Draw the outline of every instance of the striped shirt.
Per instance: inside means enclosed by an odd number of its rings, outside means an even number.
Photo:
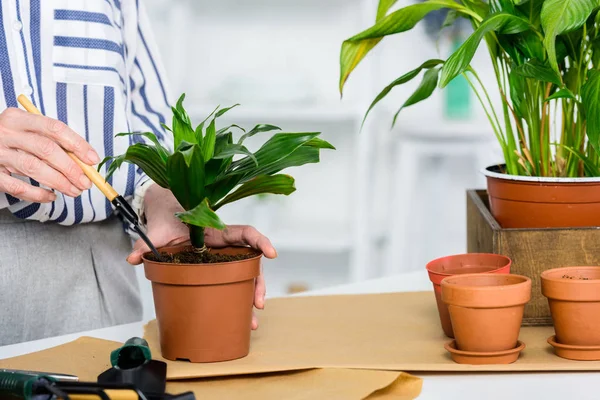
[[[137,0],[2,0],[0,10],[0,110],[10,107],[18,107],[17,96],[22,93],[28,96],[43,114],[62,121],[88,141],[101,157],[123,154],[129,145],[146,140],[142,135],[114,137],[119,132],[153,132],[168,147],[172,147],[171,139],[161,126],[170,111],[170,100],[164,73],[143,4]],[[0,193],[0,208],[8,208],[16,217],[69,225],[104,220],[114,212],[112,204],[94,187],[75,199],[57,192],[57,199],[53,203],[41,204],[22,201],[6,193]],[[129,201],[133,200],[137,187],[149,181],[140,169],[130,164],[125,164],[109,179],[109,183]],[[12,175],[34,185],[40,185],[33,179]],[[106,165],[100,173],[106,174]]]

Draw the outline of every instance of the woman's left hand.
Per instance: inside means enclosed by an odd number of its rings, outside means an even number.
[[[181,208],[170,192],[154,184],[147,192],[145,202],[147,226],[147,235],[157,248],[189,243],[189,229],[174,216],[175,212],[181,211]],[[209,247],[218,248],[228,246],[249,246],[262,252],[266,258],[273,259],[277,257],[277,253],[268,238],[250,226],[232,225],[223,230],[209,228],[205,229],[205,244]],[[261,274],[256,280],[254,302],[254,306],[259,309],[263,309],[265,303],[266,287],[261,266]],[[150,250],[142,239],[138,239],[135,244],[132,251],[126,260],[133,265],[139,265],[142,261],[142,255]],[[252,330],[258,329],[258,322],[256,317],[253,313],[252,324]]]

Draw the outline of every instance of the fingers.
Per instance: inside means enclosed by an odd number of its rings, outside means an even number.
[[[75,197],[79,196],[82,191],[71,183],[61,174],[40,159],[24,151],[14,150],[4,148],[0,150],[0,164],[4,165],[10,170],[24,176],[30,177],[44,185],[70,196]]]
[[[257,279],[256,277],[256,282],[254,302],[255,307],[259,309],[264,309],[265,298],[266,292],[266,287],[264,277],[261,273]]]
[[[138,239],[135,243],[132,251],[127,258],[127,262],[133,265],[139,265],[142,261],[142,255],[150,250],[146,244],[142,239]]]
[[[12,134],[2,135],[2,141],[5,146],[14,149],[21,149],[35,156],[49,165],[59,172],[70,181],[70,183],[80,190],[86,190],[92,187],[92,182],[86,177],[82,170],[66,153],[56,142],[46,137],[36,134],[28,134],[24,135]],[[57,189],[64,193],[60,188],[52,186]]]
[[[236,245],[240,246],[244,245],[248,245],[260,251],[268,258],[272,259],[277,257],[277,253],[275,249],[268,238],[257,231],[254,227],[248,226],[229,226],[223,233],[225,242],[230,245]]]
[[[253,312],[252,316],[251,327],[252,330],[257,330],[258,328],[258,320],[256,314]]]
[[[36,133],[46,137],[54,141],[64,149],[73,153],[81,160],[90,165],[94,165],[100,162],[99,156],[89,144],[84,139],[62,122],[45,116],[32,114],[16,108],[9,108],[3,112],[0,120],[0,124],[6,129],[18,132],[25,132]]]
[[[33,186],[11,176],[5,168],[0,167],[0,191],[11,195],[22,200],[37,203],[46,203],[54,201],[56,199],[56,195],[52,192],[41,188]]]

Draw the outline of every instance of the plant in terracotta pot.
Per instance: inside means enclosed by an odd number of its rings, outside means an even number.
[[[600,226],[600,104],[597,100],[600,94],[600,18],[598,2],[587,0],[429,0],[390,11],[396,0],[379,0],[375,25],[343,41],[340,59],[341,70],[339,86],[341,93],[349,76],[368,53],[386,37],[411,30],[430,13],[442,10],[448,11],[444,27],[452,25],[458,19],[468,19],[474,31],[446,60],[432,59],[403,74],[388,85],[375,97],[366,114],[395,88],[422,75],[421,83],[394,115],[393,124],[402,109],[427,99],[438,87],[444,88],[460,75],[468,82],[482,106],[503,152],[504,164],[486,168],[491,211],[503,228],[522,228]],[[491,87],[486,87],[471,64],[474,55],[479,46],[486,46],[497,83],[495,97],[500,100],[500,108],[491,101]]]
[[[455,337],[455,340],[447,344],[446,348],[457,363],[484,364],[511,363],[517,360],[520,352],[525,345],[518,341],[524,307],[531,297],[531,279],[521,275],[481,273],[449,276],[442,280],[442,300],[448,307]]]
[[[510,273],[511,261],[508,257],[495,254],[482,254],[472,253],[470,254],[462,254],[443,257],[433,260],[426,265],[429,277],[434,287],[434,291],[442,328],[447,337],[454,338],[452,324],[447,306],[442,300],[442,295],[441,282],[447,277],[460,274],[489,273],[506,274]]]
[[[321,149],[333,149],[332,145],[321,139],[318,132],[296,133],[275,133],[253,154],[244,145],[245,139],[264,132],[279,131],[277,126],[261,124],[246,132],[235,124],[217,129],[216,120],[232,108],[215,109],[205,120],[195,127],[183,106],[184,94],[173,108],[172,127],[165,127],[173,134],[174,150],[166,149],[152,133],[143,133],[153,144],[137,143],[130,146],[124,154],[103,160],[110,163],[107,172],[108,177],[125,162],[137,165],[157,184],[171,191],[184,210],[175,215],[189,227],[191,245],[160,249],[163,259],[158,261],[152,253],[144,254],[143,259],[146,276],[152,283],[162,354],[167,359],[185,359],[195,362],[208,362],[228,360],[247,356],[249,348],[255,279],[260,273],[261,253],[246,247],[233,247],[209,250],[204,244],[205,228],[225,229],[225,225],[216,213],[221,207],[248,197],[265,193],[287,195],[295,191],[294,180],[291,176],[279,173],[285,169],[319,161]],[[241,135],[236,142],[233,138],[233,129],[241,130]],[[138,133],[122,133],[121,135],[135,135]]]
[[[557,355],[564,358],[579,360],[600,360],[600,267],[568,267],[546,270],[541,275],[543,296],[547,296],[556,335],[549,338],[548,342],[553,346]]]

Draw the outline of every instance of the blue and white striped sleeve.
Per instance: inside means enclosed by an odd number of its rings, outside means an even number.
[[[131,104],[132,132],[152,132],[165,147],[173,149],[173,142],[171,134],[164,129],[161,124],[170,125],[171,102],[166,75],[154,37],[152,29],[143,1],[138,0],[136,8],[137,26],[135,38],[128,46],[134,50],[129,56],[130,62],[129,79]],[[143,198],[146,190],[151,184],[148,177],[138,168],[136,172],[135,185],[136,189],[132,203],[139,213],[143,213]],[[134,136],[134,142],[147,142],[148,140],[141,136]]]

